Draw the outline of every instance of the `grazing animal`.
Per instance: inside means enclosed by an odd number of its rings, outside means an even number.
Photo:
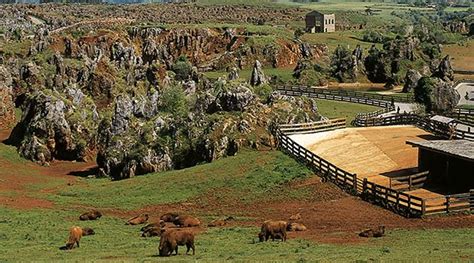
[[[174,213],[165,213],[167,214],[163,214],[160,218],[160,220],[163,220],[165,222],[174,222],[179,215],[180,214]]]
[[[214,227],[223,226],[227,225],[227,222],[235,219],[231,216],[229,217],[228,217],[224,219],[216,219],[212,221],[208,224],[208,227]]]
[[[173,222],[176,226],[183,227],[195,227],[200,225],[202,223],[196,218],[191,216],[186,215],[182,216],[177,216]]]
[[[80,215],[79,219],[82,221],[90,220],[94,220],[98,219],[102,217],[102,213],[96,210],[92,210],[87,212],[86,212]]]
[[[82,236],[95,235],[95,231],[91,228],[85,227],[86,228],[82,228],[83,234],[82,232]]]
[[[290,216],[289,220],[292,221],[302,220],[301,219],[301,215],[302,214],[298,213],[297,214]]]
[[[152,227],[148,228],[144,231],[143,232],[141,236],[144,237],[148,237],[161,236],[162,229],[159,227]]]
[[[141,215],[131,218],[127,221],[126,225],[134,225],[143,224],[147,222],[149,217],[148,214],[141,214]]]
[[[290,223],[289,223],[287,227],[287,231],[305,231],[307,230],[306,226],[301,223],[298,223],[292,222]]]
[[[64,250],[68,250],[73,249],[76,244],[79,249],[80,245],[80,242],[81,238],[83,235],[83,230],[81,227],[75,226],[70,229],[68,241],[67,241],[65,246],[60,248],[60,249]]]
[[[385,226],[381,225],[383,226],[380,226],[376,229],[369,229],[365,230],[360,233],[359,234],[360,237],[383,237],[385,234]]]
[[[143,232],[151,228],[162,228],[166,227],[166,223],[164,221],[160,220],[159,222],[150,223],[141,228],[141,230],[139,231]]]
[[[171,255],[174,250],[176,255],[178,254],[178,246],[186,246],[187,248],[186,254],[188,254],[191,248],[195,256],[194,234],[192,232],[184,230],[162,230],[159,247],[159,256],[167,256]]]
[[[263,223],[261,227],[261,231],[258,235],[260,242],[266,241],[271,237],[273,242],[276,239],[281,239],[282,241],[286,241],[287,237],[286,228],[287,230],[287,222],[283,221],[278,221],[268,220]]]

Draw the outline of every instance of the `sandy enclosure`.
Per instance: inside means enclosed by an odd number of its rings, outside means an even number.
[[[296,142],[339,167],[349,172],[356,173],[359,177],[367,178],[371,181],[384,185],[388,184],[388,178],[382,175],[387,173],[396,174],[403,174],[404,169],[417,167],[418,161],[417,155],[418,149],[406,144],[406,140],[425,140],[432,136],[428,133],[413,126],[399,125],[401,126],[372,127],[366,128],[348,128],[331,131],[312,134],[296,135],[289,136],[296,141]]]

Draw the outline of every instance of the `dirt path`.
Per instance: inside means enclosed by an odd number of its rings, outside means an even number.
[[[54,192],[65,186],[76,183],[77,177],[70,175],[71,172],[84,171],[96,166],[91,162],[87,163],[58,161],[54,162],[48,167],[42,166],[35,163],[24,160],[20,162],[16,162],[0,157],[0,205],[18,209],[47,208],[53,208],[54,204],[50,201],[40,197],[38,193],[47,193]],[[10,130],[0,130],[0,143],[7,139],[10,133]],[[2,143],[1,147],[7,147]]]

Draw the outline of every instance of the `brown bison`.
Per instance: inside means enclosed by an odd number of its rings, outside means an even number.
[[[176,226],[181,227],[195,227],[200,225],[202,223],[196,218],[191,216],[186,215],[182,216],[177,216],[173,222]]]
[[[144,237],[150,237],[161,236],[162,228],[158,227],[152,227],[148,228],[144,231],[143,232],[141,236]]]
[[[167,225],[166,224],[164,221],[160,220],[160,222],[158,222],[150,223],[141,228],[140,232],[141,231],[143,232],[149,230],[147,229],[156,228],[163,228]]]
[[[208,224],[208,227],[214,227],[223,226],[227,225],[227,222],[232,220],[235,219],[231,216],[232,217],[228,217],[224,219],[216,219],[212,221]]]
[[[184,230],[164,230],[163,228],[162,232],[159,245],[159,256],[167,256],[171,255],[174,250],[176,255],[178,254],[178,246],[186,246],[187,248],[186,254],[188,254],[191,248],[193,251],[193,255],[195,255],[194,236],[192,232]]]
[[[302,214],[298,213],[297,214],[290,216],[289,220],[292,221],[302,220],[301,219],[301,215]]]
[[[281,239],[282,241],[286,241],[287,237],[286,228],[287,230],[287,222],[283,221],[278,221],[268,220],[263,223],[261,227],[261,231],[258,235],[260,242],[266,241],[271,237],[273,242],[276,239]]]
[[[95,231],[91,228],[83,228],[76,226],[70,229],[69,237],[67,242],[66,245],[60,248],[62,250],[68,250],[73,249],[75,244],[79,249],[80,244],[79,244],[82,237],[83,236],[94,235]]]
[[[380,226],[376,229],[369,229],[365,230],[360,233],[359,234],[360,237],[381,237],[385,235],[385,226]]]
[[[90,220],[94,220],[98,219],[102,217],[102,213],[96,210],[92,210],[87,212],[86,212],[80,215],[79,219],[82,221]]]
[[[165,222],[174,222],[179,215],[180,214],[174,213],[165,213],[167,214],[163,214],[160,218],[160,220],[163,220]]]
[[[148,214],[141,214],[141,215],[131,218],[127,221],[126,225],[134,225],[143,224],[147,222],[149,217]]]
[[[287,227],[287,231],[305,231],[307,230],[306,226],[301,223],[298,223],[292,222],[290,223],[289,223]]]

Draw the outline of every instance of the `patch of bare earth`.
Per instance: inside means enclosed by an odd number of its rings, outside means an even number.
[[[61,178],[64,182],[64,187],[76,183],[77,177],[68,174],[78,171],[85,171],[95,166],[95,163],[68,162],[60,161],[53,162],[50,166],[41,166],[32,162],[26,162],[16,163],[0,158],[0,205],[7,207],[18,209],[49,208],[53,208],[55,204],[50,201],[37,196],[33,196],[31,188],[37,185],[46,185],[51,182],[56,181]],[[46,187],[38,191],[42,193],[52,193],[58,191],[62,186],[56,186],[51,188]],[[10,130],[0,130],[0,142],[6,140],[10,134]]]

